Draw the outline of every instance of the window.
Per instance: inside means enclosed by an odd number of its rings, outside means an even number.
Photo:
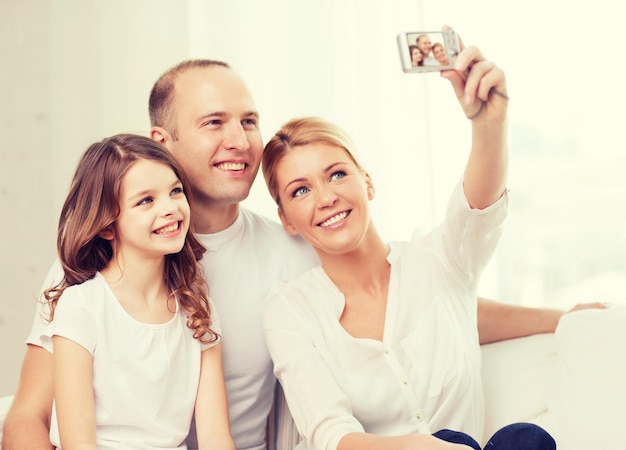
[[[344,126],[359,144],[362,160],[372,175],[378,194],[371,207],[376,225],[387,240],[408,239],[414,227],[430,228],[441,219],[449,193],[461,175],[470,145],[470,126],[460,111],[447,81],[434,74],[404,74],[401,69],[395,38],[400,31],[439,30],[442,24],[453,25],[467,44],[474,44],[506,71],[510,95],[511,211],[499,249],[482,281],[481,293],[503,301],[528,305],[567,307],[578,301],[619,300],[626,288],[626,157],[622,135],[626,96],[622,78],[626,64],[619,50],[622,43],[620,16],[611,0],[600,0],[592,5],[530,0],[524,2],[405,0],[390,2],[346,0],[339,2],[235,2],[205,12],[206,2],[191,0],[189,37],[192,56],[210,56],[228,60],[248,81],[262,115],[261,124],[266,141],[284,121],[299,115],[322,115]],[[275,208],[260,177],[246,206],[276,218]]]

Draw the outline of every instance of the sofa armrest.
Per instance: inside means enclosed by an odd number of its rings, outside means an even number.
[[[517,422],[529,422],[539,424],[547,411],[548,401],[553,384],[558,357],[556,341],[554,333],[535,335],[488,344],[482,346],[482,376],[485,401],[485,421],[483,431],[483,440],[487,440],[496,431],[506,425]]]

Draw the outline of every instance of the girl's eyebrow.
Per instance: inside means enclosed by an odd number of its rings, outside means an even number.
[[[132,194],[128,197],[128,201],[132,201],[139,198],[149,195],[155,190],[153,189],[146,189],[133,194]],[[179,184],[182,184],[178,177],[175,177],[174,181],[170,184],[170,189],[174,187]]]

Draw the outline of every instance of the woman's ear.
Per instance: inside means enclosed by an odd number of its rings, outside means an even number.
[[[375,190],[372,179],[368,173],[365,173],[364,175],[367,188],[368,200],[372,201],[374,199],[375,195]]]
[[[115,238],[115,233],[113,227],[113,225],[109,225],[100,231],[98,234],[103,239],[111,241]]]
[[[298,235],[298,233],[294,226],[292,225],[286,217],[281,208],[279,206],[278,210],[278,214],[284,229],[287,233],[294,236]]]

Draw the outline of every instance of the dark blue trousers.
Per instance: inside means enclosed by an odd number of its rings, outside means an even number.
[[[497,431],[485,445],[484,450],[556,450],[556,444],[553,438],[542,428],[536,425],[528,423],[516,423],[504,427]],[[480,446],[473,438],[466,434],[459,432],[444,429],[434,434],[435,437],[449,442],[467,445],[476,450],[482,450]]]

